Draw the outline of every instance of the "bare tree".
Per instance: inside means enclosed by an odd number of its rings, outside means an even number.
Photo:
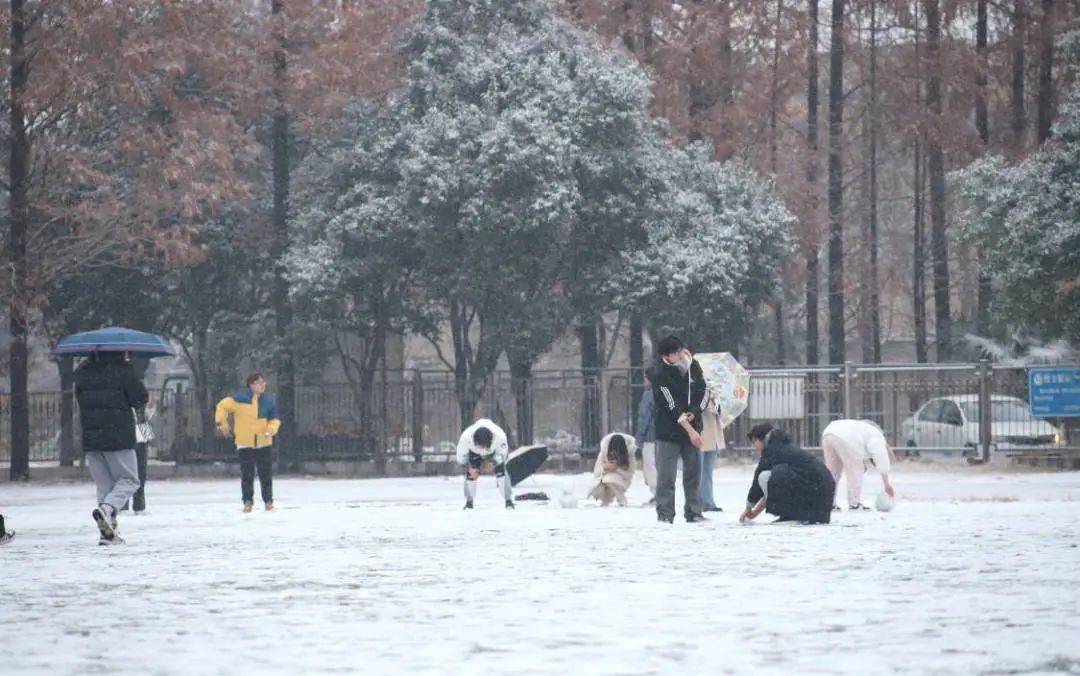
[[[844,85],[843,68],[844,64],[845,0],[833,0],[831,14],[829,95],[828,209],[829,213],[828,276],[829,310],[829,361],[834,364],[844,363],[846,356],[846,345],[844,286],[843,201],[843,158],[844,132],[843,127]]]
[[[933,264],[933,288],[935,308],[935,327],[938,361],[948,361],[952,354],[952,321],[950,303],[950,280],[948,251],[944,154],[942,144],[943,125],[942,118],[942,79],[943,61],[941,43],[941,14],[938,0],[924,0],[927,26],[927,52],[928,62],[926,103],[931,121],[931,128],[927,142],[928,176],[930,191],[931,249]]]
[[[819,76],[817,55],[819,39],[818,0],[807,0],[807,9],[809,33],[806,53],[807,101],[807,132],[806,137],[807,151],[806,177],[808,200],[807,217],[815,220],[817,216],[819,168],[818,155],[818,80]],[[819,360],[819,301],[818,297],[819,281],[819,264],[817,238],[811,235],[809,244],[805,247],[806,269],[805,295],[806,311],[806,364],[817,364]]]

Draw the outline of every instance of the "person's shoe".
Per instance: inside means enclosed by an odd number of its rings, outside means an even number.
[[[665,517],[659,516],[657,521],[664,523],[673,524],[674,522],[674,517]]]
[[[15,531],[9,532],[0,532],[0,545],[10,542],[15,536]]]
[[[862,503],[857,503],[857,504],[849,506],[849,511],[872,511],[870,506],[861,504]]]
[[[470,510],[474,509],[474,505],[472,500],[467,500],[463,509],[466,510]]]
[[[92,517],[98,526],[102,539],[113,540],[116,536],[116,532],[117,528],[116,523],[115,513],[111,506],[103,504],[96,508],[92,512]]]
[[[786,523],[795,521],[794,519],[787,517],[779,517],[772,522],[773,523]]]
[[[275,510],[274,501],[270,501],[265,503],[265,511],[273,511]]]
[[[249,503],[245,503],[243,506],[243,512],[245,513],[249,513],[253,511],[253,505]]]
[[[516,509],[515,503],[511,500],[506,500],[505,505],[506,509]]]
[[[704,522],[710,520],[701,514],[693,514],[686,517],[686,522],[691,523]]]
[[[119,534],[115,534],[111,537],[105,537],[104,535],[99,538],[99,546],[103,546],[122,545],[127,543],[125,541]]]
[[[717,506],[710,506],[712,507],[705,508],[704,507],[703,512],[723,512],[722,508],[721,508]]]
[[[839,505],[835,505],[832,507],[832,511],[834,512],[838,512],[842,511]]]

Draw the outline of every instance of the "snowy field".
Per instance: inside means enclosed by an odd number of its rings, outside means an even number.
[[[522,488],[551,494],[552,504],[521,503],[516,511],[504,511],[491,478],[482,479],[476,511],[463,512],[460,479],[277,480],[278,513],[240,514],[238,481],[172,481],[149,486],[149,515],[121,519],[127,547],[97,547],[91,484],[0,486],[0,507],[19,536],[0,550],[1,674],[420,673],[534,674],[877,673],[1080,673],[1080,474],[902,468],[895,480],[900,500],[894,513],[838,514],[831,526],[737,525],[751,471],[748,467],[717,470],[717,498],[726,511],[705,524],[664,526],[647,508],[560,508],[558,498],[567,485],[584,494],[586,476],[542,476]],[[634,505],[647,497],[639,475],[633,490]],[[870,476],[869,501],[881,485]]]

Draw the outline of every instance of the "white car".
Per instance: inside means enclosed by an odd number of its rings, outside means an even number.
[[[931,399],[901,424],[901,438],[909,448],[948,449],[977,448],[980,442],[979,417],[979,397],[976,393]],[[1004,451],[1063,445],[1063,434],[1050,423],[1032,416],[1028,404],[1019,398],[994,394],[991,398],[991,442],[995,450]]]

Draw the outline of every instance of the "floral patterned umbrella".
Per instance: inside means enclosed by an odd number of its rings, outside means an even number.
[[[706,353],[693,355],[701,366],[704,373],[707,386],[711,393],[723,427],[727,427],[742,413],[747,409],[750,379],[749,373],[729,352],[720,353]]]

